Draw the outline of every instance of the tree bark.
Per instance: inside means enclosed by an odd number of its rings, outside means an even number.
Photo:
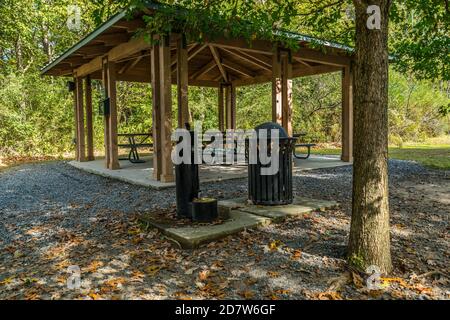
[[[382,273],[389,273],[392,269],[390,246],[389,210],[388,187],[388,50],[388,17],[390,4],[390,0],[354,0],[356,12],[356,46],[354,70],[354,151],[353,186],[352,216],[349,240],[349,250],[348,254],[349,264],[360,269],[364,270],[369,266],[377,266]],[[369,29],[366,24],[370,15],[367,11],[369,5],[378,5],[381,13],[381,29]]]

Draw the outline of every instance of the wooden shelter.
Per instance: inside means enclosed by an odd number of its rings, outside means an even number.
[[[236,128],[236,87],[272,82],[272,120],[279,123],[292,135],[291,117],[292,113],[292,78],[334,72],[342,72],[342,161],[352,161],[352,136],[353,120],[351,64],[352,60],[352,50],[344,46],[292,33],[287,34],[300,43],[300,49],[296,51],[289,50],[269,41],[255,40],[250,43],[242,39],[218,39],[202,43],[187,43],[183,34],[173,34],[152,45],[142,37],[135,37],[135,32],[145,26],[142,17],[158,8],[150,5],[145,12],[136,13],[130,20],[125,12],[117,14],[42,69],[44,75],[73,77],[75,84],[74,100],[77,144],[76,149],[76,161],[89,161],[94,159],[91,80],[95,79],[102,80],[106,94],[110,102],[110,113],[104,120],[104,136],[106,166],[112,170],[119,169],[118,149],[116,95],[116,81],[126,81],[151,83],[154,150],[153,161],[154,179],[164,182],[174,181],[173,167],[171,159],[172,105],[171,86],[177,85],[178,127],[189,121],[188,86],[217,87],[218,97],[218,126],[220,130]],[[311,49],[310,42],[320,42],[322,49]]]

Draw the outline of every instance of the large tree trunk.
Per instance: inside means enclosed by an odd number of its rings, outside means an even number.
[[[388,169],[387,165],[388,149],[388,121],[387,117],[388,105],[388,26],[389,0],[354,0],[356,12],[356,60],[354,66],[354,155],[352,216],[349,243],[349,264],[363,270],[370,266],[376,266],[384,273],[388,273],[392,270],[390,247],[389,207],[388,196]],[[378,5],[381,10],[381,29],[368,29],[367,24],[369,16],[367,9],[369,5]]]

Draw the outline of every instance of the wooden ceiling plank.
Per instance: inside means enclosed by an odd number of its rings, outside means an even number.
[[[203,45],[195,46],[191,51],[193,52],[188,51],[189,55],[188,57],[188,61],[192,60],[197,54],[204,50],[207,46],[207,44],[201,44]]]
[[[245,77],[253,77],[256,75],[251,71],[250,71],[239,65],[233,62],[226,59],[223,59],[222,61],[222,65],[227,68],[233,71],[244,76]]]
[[[101,35],[92,41],[92,43],[103,43],[108,46],[113,46],[126,42],[128,42],[130,37],[127,33],[114,33],[116,34],[111,34]]]
[[[216,63],[215,60],[213,60],[211,61],[205,65],[199,70],[190,76],[190,79],[194,79],[194,80],[199,78],[210,71],[212,69],[216,67]]]
[[[145,55],[142,55],[133,60],[128,61],[119,71],[119,72],[117,73],[122,74],[133,68],[135,66],[142,60]]]

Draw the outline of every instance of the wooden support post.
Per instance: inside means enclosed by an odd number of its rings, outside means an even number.
[[[108,137],[110,149],[109,160],[109,169],[114,170],[120,169],[119,159],[118,152],[118,139],[117,118],[117,114],[116,81],[116,66],[115,62],[108,61],[107,65],[108,85],[108,91],[110,108],[109,117],[109,128]]]
[[[172,107],[171,84],[172,86],[171,77],[171,63],[170,44],[169,37],[164,37],[159,48],[160,56],[159,55],[160,63],[160,83],[161,93],[160,97],[161,101],[161,118],[162,122],[161,131],[161,173],[160,180],[163,182],[173,182],[174,180],[173,166],[171,157],[172,147],[171,135],[172,133]]]
[[[74,77],[75,90],[73,92],[73,98],[74,124],[74,131],[75,151],[75,160],[78,161],[79,161],[79,152],[78,143],[79,145],[78,138],[79,140],[78,133],[78,110],[77,108],[78,104],[77,100],[76,81],[76,77]]]
[[[91,161],[95,160],[94,154],[93,133],[93,121],[92,98],[92,85],[90,76],[87,76],[85,80],[85,88],[86,118],[87,141],[87,161]]]
[[[191,122],[190,117],[188,105],[188,53],[185,36],[181,36],[177,41],[177,85],[178,107],[178,128],[185,128],[185,124]]]
[[[109,138],[109,115],[105,113],[104,118],[104,144],[105,150],[104,148],[105,158],[105,164],[106,168],[109,168],[110,160],[110,142],[108,136]],[[104,58],[102,62],[102,75],[103,83],[104,95],[103,99],[107,99],[109,96],[108,89],[109,91],[108,78],[108,59]]]
[[[78,136],[77,134],[78,161],[82,162],[86,161],[86,148],[85,137],[84,116],[84,111],[83,104],[84,106],[83,100],[84,102],[83,95],[83,82],[82,78],[78,77],[76,79],[77,113],[77,128]]]
[[[224,86],[222,85],[220,85],[218,89],[218,121],[219,129],[221,132],[225,131],[224,111]]]
[[[235,130],[236,128],[236,87],[232,84],[230,85],[231,97],[231,129]]]
[[[161,174],[162,169],[161,150],[161,102],[160,98],[161,94],[160,79],[160,72],[159,45],[153,45],[151,51],[151,74],[152,96],[152,112],[153,134],[153,178],[159,182]]]
[[[282,125],[282,93],[281,86],[282,88],[281,69],[281,59],[279,51],[277,49],[273,56],[272,73],[272,121],[281,125]]]
[[[342,73],[342,153],[341,157],[342,161],[349,162],[353,162],[353,77],[351,67],[344,67]]]
[[[226,125],[226,129],[232,129],[232,90],[230,85],[228,83],[225,87],[225,109]]]
[[[292,62],[289,54],[285,53],[282,57],[282,125],[288,134],[288,136],[293,137],[292,120]]]

